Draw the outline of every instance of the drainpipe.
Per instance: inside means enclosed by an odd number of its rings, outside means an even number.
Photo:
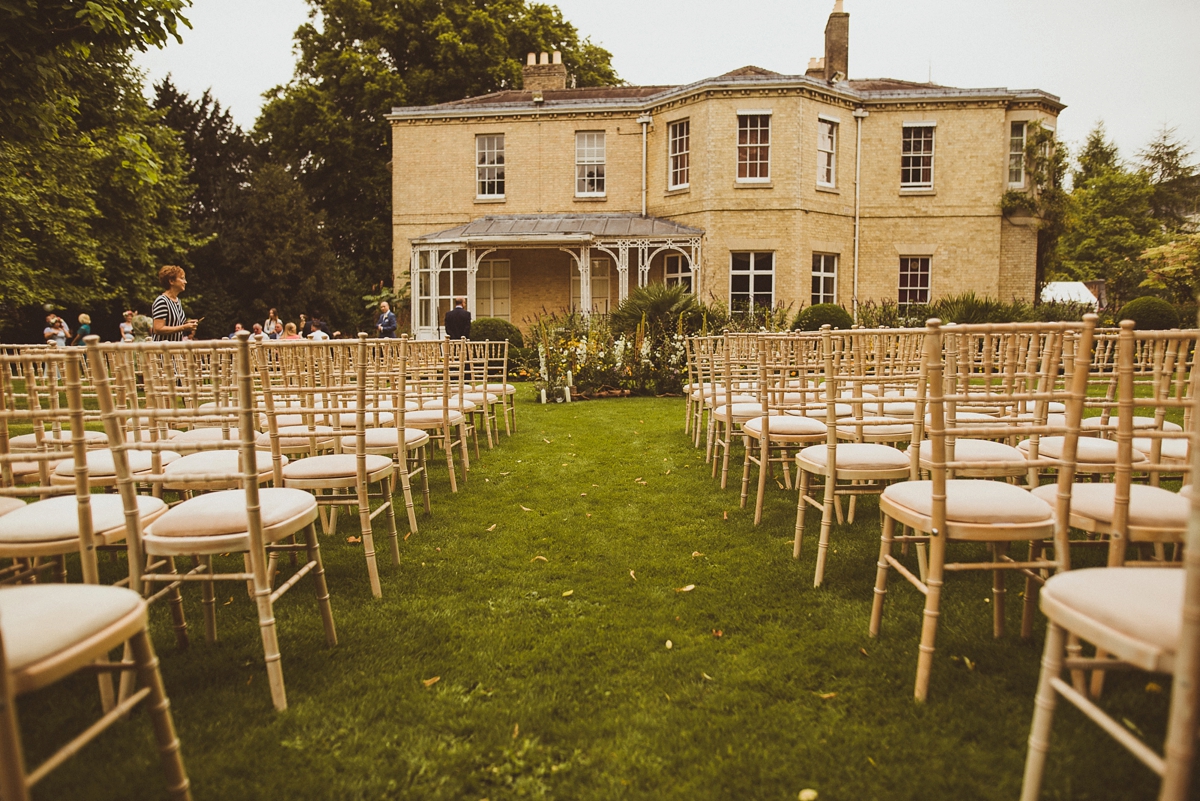
[[[638,117],[636,121],[642,126],[642,203],[641,213],[644,218],[647,213],[647,136],[648,126],[652,121],[652,117],[647,114]]]
[[[859,299],[859,262],[860,240],[860,193],[862,146],[862,122],[870,113],[860,107],[855,109],[853,113],[856,123],[856,158],[854,212],[853,274],[853,291],[852,302],[853,322],[858,323]]]

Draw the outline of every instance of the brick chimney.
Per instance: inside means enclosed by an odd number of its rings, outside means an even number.
[[[843,11],[843,0],[836,0],[834,8],[828,20],[825,33],[824,80],[831,81],[840,72],[843,81],[848,77],[848,54],[849,14]]]
[[[562,62],[560,51],[555,51],[551,54],[544,52],[539,54],[529,53],[527,57],[527,62],[523,69],[523,89],[534,91],[565,89],[567,84],[567,71],[565,66]]]

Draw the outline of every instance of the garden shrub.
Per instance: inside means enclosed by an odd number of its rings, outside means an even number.
[[[811,305],[797,314],[791,326],[792,330],[811,331],[816,331],[827,325],[834,329],[850,329],[853,325],[853,318],[842,306],[831,303]]]
[[[519,328],[510,322],[499,318],[486,317],[474,320],[471,325],[470,341],[496,341],[507,340],[512,348],[524,348],[524,340]]]
[[[1179,327],[1179,317],[1174,307],[1168,302],[1160,298],[1149,296],[1144,296],[1133,300],[1124,305],[1117,314],[1117,321],[1126,320],[1133,320],[1138,330],[1165,330]]]

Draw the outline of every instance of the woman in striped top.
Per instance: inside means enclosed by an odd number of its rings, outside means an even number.
[[[181,341],[185,335],[195,331],[198,321],[187,318],[178,299],[180,294],[185,290],[187,282],[184,270],[178,266],[168,265],[161,268],[158,275],[159,280],[165,291],[155,299],[152,309],[154,341]]]

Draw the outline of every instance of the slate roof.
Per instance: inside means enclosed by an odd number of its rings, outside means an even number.
[[[687,226],[665,219],[634,214],[524,214],[520,215],[489,215],[450,229],[413,238],[414,244],[453,240],[499,240],[510,239],[514,241],[563,240],[587,240],[594,237],[613,238],[652,238],[693,237],[703,235],[703,230]]]

